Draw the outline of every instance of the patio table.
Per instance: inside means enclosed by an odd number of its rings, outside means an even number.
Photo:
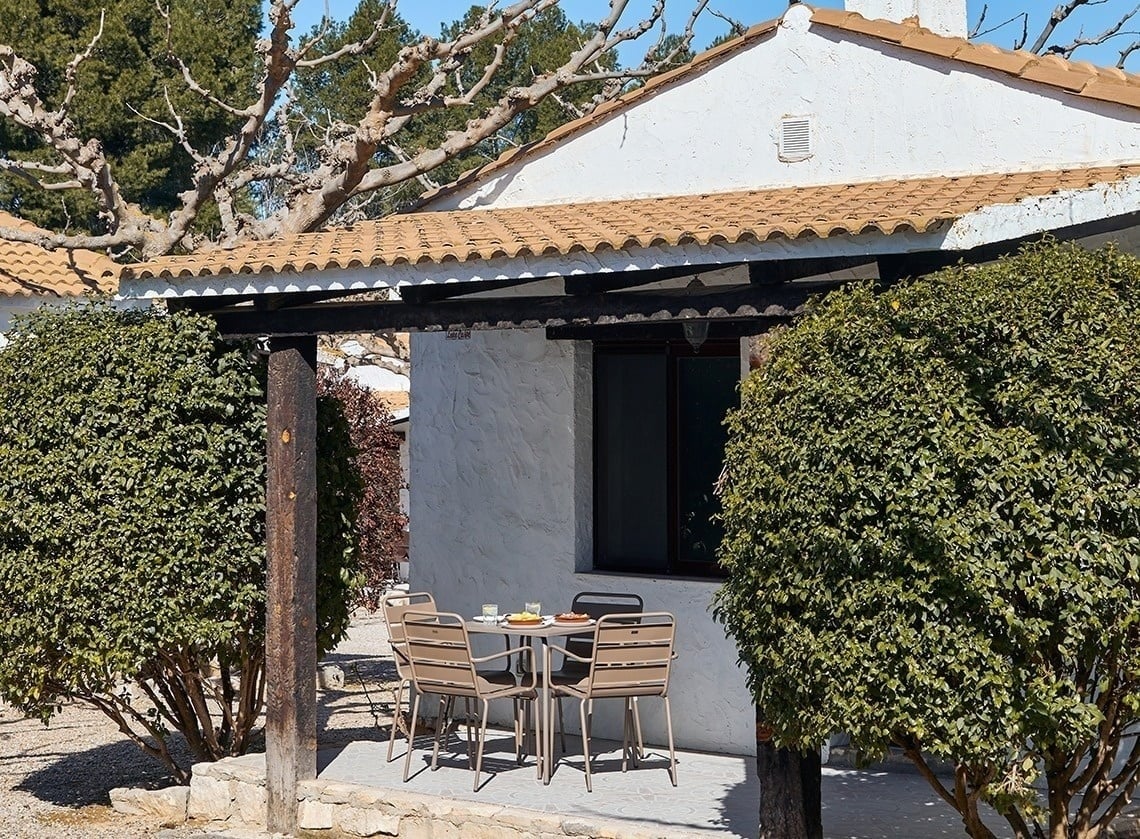
[[[551,638],[567,637],[593,631],[594,621],[578,624],[559,624],[552,622],[534,626],[511,625],[503,621],[488,623],[475,619],[466,621],[466,627],[469,634],[481,634],[515,636],[533,639],[541,639],[543,654],[542,658],[541,703],[538,728],[543,743],[538,756],[543,783],[549,784],[553,762],[552,758],[554,745],[553,728],[553,704],[550,680],[552,668],[552,656],[549,642]]]

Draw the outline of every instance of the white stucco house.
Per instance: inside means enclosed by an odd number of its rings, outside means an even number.
[[[887,281],[959,261],[991,259],[1047,231],[1066,239],[1131,241],[1140,212],[1140,79],[1119,71],[967,42],[964,0],[849,0],[848,11],[814,9],[802,4],[665,76],[426,197],[418,211],[340,230],[137,265],[124,280],[122,293],[213,313],[225,333],[291,336],[385,328],[413,329],[410,454],[411,587],[432,591],[442,608],[474,615],[484,601],[512,609],[535,597],[548,609],[565,608],[578,590],[632,592],[678,617],[678,656],[671,693],[678,746],[732,753],[754,750],[754,711],[733,646],[709,610],[717,586],[715,500],[723,417],[750,362],[748,339],[791,317],[809,294],[853,276],[878,276]],[[306,294],[398,288],[401,302],[312,302]],[[598,708],[597,733],[611,737],[620,731],[620,715]],[[663,730],[658,708],[645,704],[642,723],[650,740]],[[251,294],[276,298],[282,305],[250,307]]]

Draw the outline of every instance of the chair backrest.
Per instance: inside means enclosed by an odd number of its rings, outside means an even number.
[[[611,615],[601,618],[595,627],[593,656],[591,661],[587,694],[594,697],[613,696],[663,696],[667,694],[675,639],[675,620],[672,614],[665,612],[650,612],[625,615]]]
[[[418,691],[445,695],[478,696],[478,683],[467,631],[462,617],[458,614],[420,611],[409,611],[404,614],[405,647],[411,671],[411,677]]]
[[[619,615],[643,612],[644,602],[642,596],[631,593],[587,592],[577,593],[572,600],[571,612],[589,615],[597,621],[607,615]],[[594,639],[593,634],[570,636],[564,646],[570,652],[583,658],[589,658],[593,655]],[[571,658],[566,658],[562,668],[564,672],[580,672],[583,676],[587,673],[589,665]]]
[[[427,592],[406,593],[393,591],[384,596],[382,603],[382,609],[398,674],[401,679],[411,679],[411,674],[405,649],[406,645],[404,626],[405,613],[412,610],[433,612],[437,609],[433,595]]]

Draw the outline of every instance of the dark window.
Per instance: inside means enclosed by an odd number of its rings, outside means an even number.
[[[596,343],[594,361],[595,405],[595,567],[604,570],[660,574],[719,575],[714,556],[723,532],[714,518],[721,510],[713,489],[722,467],[726,433],[723,423],[726,412],[738,404],[737,388],[740,376],[739,343],[708,341],[696,353],[685,341],[645,343]]]

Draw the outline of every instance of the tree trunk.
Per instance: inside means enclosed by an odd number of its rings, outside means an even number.
[[[771,729],[762,722],[757,708],[756,736],[757,740],[757,770],[760,786],[759,821],[759,839],[822,839],[820,758],[817,752],[805,755],[793,750],[776,748],[771,741]]]

